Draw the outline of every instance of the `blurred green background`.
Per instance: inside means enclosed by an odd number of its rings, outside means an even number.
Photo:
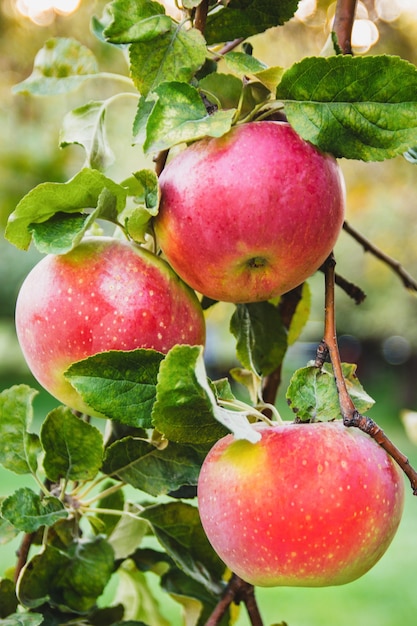
[[[72,146],[63,150],[59,148],[59,129],[65,113],[91,99],[107,97],[113,88],[93,83],[69,95],[44,99],[13,95],[11,87],[31,74],[35,54],[50,36],[73,36],[93,50],[102,70],[128,73],[123,54],[96,40],[90,33],[90,16],[102,14],[105,1],[83,0],[72,14],[69,10],[77,1],[58,2],[66,12],[50,10],[30,15],[30,0],[0,0],[0,390],[22,381],[39,388],[28,371],[16,341],[13,318],[15,301],[21,281],[41,256],[34,250],[18,251],[3,238],[7,218],[22,196],[37,184],[47,181],[66,181],[82,166],[83,149]],[[417,445],[407,436],[401,418],[404,410],[417,411],[417,297],[405,290],[397,276],[343,232],[336,248],[337,272],[360,287],[368,294],[365,302],[358,307],[339,289],[337,293],[337,322],[343,360],[358,363],[359,379],[377,402],[370,415],[381,425],[400,448],[417,466]],[[359,581],[339,588],[257,590],[265,625],[286,621],[291,626],[370,626],[414,626],[417,622],[417,595],[414,582],[417,572],[417,501],[408,488],[404,518],[392,546],[377,566]],[[383,163],[341,162],[347,189],[347,221],[417,278],[417,166],[400,157]],[[417,0],[368,0],[359,3],[354,34],[355,50],[372,54],[397,54],[417,65]],[[255,56],[268,64],[286,67],[305,56],[320,54],[328,35],[335,4],[325,0],[301,0],[297,17],[285,26],[252,38]],[[108,132],[117,159],[108,174],[120,180],[149,163],[137,147],[129,147],[135,104],[127,103],[109,110]],[[300,343],[291,349],[285,362],[285,378],[311,358],[323,331],[323,281],[320,273],[310,279],[313,297],[312,313]],[[224,373],[234,362],[234,346],[227,329],[232,307],[225,305],[213,308],[208,315],[208,365],[217,372]],[[38,429],[43,417],[57,402],[41,390],[35,402],[34,429]],[[0,545],[0,575],[13,564],[17,543]],[[22,479],[0,470],[0,497],[23,483]],[[180,614],[176,605],[160,596],[162,609],[171,623],[180,624]],[[284,417],[290,417],[284,399],[280,396],[278,403]],[[245,626],[249,623],[242,611],[237,624]]]

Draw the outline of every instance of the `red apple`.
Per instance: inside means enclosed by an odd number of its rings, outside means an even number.
[[[159,244],[166,258],[176,271],[192,288],[213,299],[238,303],[262,301],[281,295],[300,284],[319,268],[333,249],[344,220],[344,184],[338,164],[332,156],[322,153],[298,136],[288,123],[265,121],[245,124],[235,127],[222,138],[206,138],[191,145],[172,159],[160,176],[161,194],[160,211],[154,222]]]
[[[368,571],[386,551],[398,527],[403,510],[404,484],[398,466],[375,441],[361,431],[344,427],[341,421],[327,423],[287,424],[270,427],[265,425],[257,426],[262,434],[261,440],[254,444],[228,435],[216,443],[204,461],[199,479],[198,490],[199,508],[203,527],[214,549],[229,568],[247,582],[262,586],[323,586],[344,584],[356,579]]]
[[[39,262],[27,276],[19,292],[16,307],[16,327],[18,339],[26,361],[34,376],[45,389],[62,402],[83,412],[95,413],[90,410],[64,376],[64,372],[72,363],[97,353],[112,350],[130,350],[138,348],[151,348],[165,353],[176,344],[202,345],[205,340],[205,325],[201,306],[195,294],[182,282],[165,261],[145,249],[106,236],[87,239],[66,255],[48,255]]]

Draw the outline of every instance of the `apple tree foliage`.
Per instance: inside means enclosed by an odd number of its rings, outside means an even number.
[[[299,288],[296,304],[288,317],[280,301],[236,305],[230,324],[240,366],[232,369],[230,379],[209,380],[205,367],[203,347],[175,346],[166,356],[151,350],[103,353],[73,364],[65,375],[90,406],[109,417],[106,430],[60,405],[47,414],[38,434],[33,431],[33,401],[37,391],[19,384],[0,393],[0,462],[6,470],[33,478],[33,487],[22,487],[2,500],[0,527],[1,543],[20,536],[17,585],[12,572],[0,582],[0,623],[12,626],[46,624],[153,624],[163,622],[145,572],[159,575],[161,588],[183,607],[188,624],[203,625],[218,603],[230,575],[209,544],[202,529],[194,494],[202,461],[215,442],[228,432],[253,441],[256,436],[249,424],[266,410],[275,411],[263,398],[264,381],[280,370],[287,348],[297,340],[309,314],[309,287]],[[43,253],[63,254],[74,248],[100,221],[107,221],[136,243],[148,245],[159,201],[158,177],[169,149],[207,136],[222,137],[234,124],[284,115],[302,137],[338,158],[378,161],[403,155],[415,162],[417,139],[417,67],[395,55],[343,55],[334,33],[325,56],[303,58],[290,67],[268,67],[246,39],[274,27],[284,28],[297,9],[298,0],[249,0],[218,3],[211,0],[183,0],[180,20],[168,15],[163,5],[153,0],[113,0],[91,24],[94,35],[128,60],[129,76],[110,74],[100,68],[93,52],[74,38],[51,38],[37,54],[32,74],[14,88],[16,93],[47,97],[65,95],[92,81],[120,85],[117,95],[81,104],[64,117],[60,138],[61,147],[78,143],[85,151],[85,163],[67,183],[43,182],[23,197],[9,218],[6,239],[23,251],[33,244]],[[330,420],[340,417],[339,399],[331,366],[311,364],[294,373],[286,394],[298,420]],[[106,133],[108,108],[124,97],[138,100],[131,136],[124,138],[155,158],[156,168],[137,171],[124,181],[112,180],[106,173],[114,158]],[[343,364],[343,374],[350,396],[359,412],[366,412],[373,402],[357,381],[354,364]],[[115,579],[115,597],[105,591]],[[221,622],[227,624],[233,618],[227,611]],[[245,389],[248,401],[242,402],[239,389]],[[203,306],[216,306],[204,300]]]

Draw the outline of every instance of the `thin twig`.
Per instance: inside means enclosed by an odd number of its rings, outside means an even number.
[[[324,267],[325,271],[325,320],[324,337],[319,347],[316,360],[317,367],[324,362],[328,354],[331,362],[338,392],[340,408],[344,425],[348,427],[356,427],[370,435],[397,463],[409,479],[414,495],[417,495],[417,473],[410,464],[408,459],[393,443],[373,420],[360,414],[356,409],[352,399],[349,395],[343,374],[336,334],[335,313],[335,263],[334,256],[330,255]]]
[[[225,54],[226,54],[234,49],[244,41],[243,37],[239,38],[237,38],[231,41],[226,43],[217,53],[213,58],[214,61],[217,62],[221,60]]]
[[[352,54],[352,46],[351,42],[352,30],[354,22],[357,2],[357,0],[337,0],[333,28],[333,30],[336,35],[339,46],[343,54]]]
[[[399,277],[406,288],[417,292],[417,282],[402,266],[399,262],[382,251],[349,224],[345,221],[342,228],[349,234],[363,247],[364,251],[370,253],[391,268],[394,272]]]

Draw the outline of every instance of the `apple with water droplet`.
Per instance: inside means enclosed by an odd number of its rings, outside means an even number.
[[[65,255],[47,255],[29,273],[22,285],[17,298],[15,318],[17,335],[24,356],[30,370],[41,385],[56,398],[74,409],[96,415],[85,403],[63,375],[72,363],[101,352],[112,350],[152,349],[165,353],[176,344],[202,345],[205,341],[205,324],[202,310],[196,294],[182,282],[165,261],[147,250],[124,241],[106,237],[89,237]]]
[[[160,247],[168,261],[179,275],[195,290],[213,299],[237,303],[262,301],[281,295],[302,283],[320,267],[333,249],[343,224],[345,204],[345,188],[340,168],[333,156],[321,152],[298,135],[287,122],[263,121],[238,125],[221,138],[205,138],[187,147],[170,161],[160,176],[161,200],[159,213],[155,220],[155,230]]]
[[[348,583],[365,574],[383,555],[392,541],[401,519],[404,499],[404,482],[399,468],[389,455],[369,436],[358,429],[346,427],[339,421],[330,422],[255,426],[262,435],[257,443],[235,439],[233,435],[228,435],[217,442],[204,461],[198,481],[198,504],[203,527],[214,549],[229,568],[247,582],[261,586],[327,586]]]

